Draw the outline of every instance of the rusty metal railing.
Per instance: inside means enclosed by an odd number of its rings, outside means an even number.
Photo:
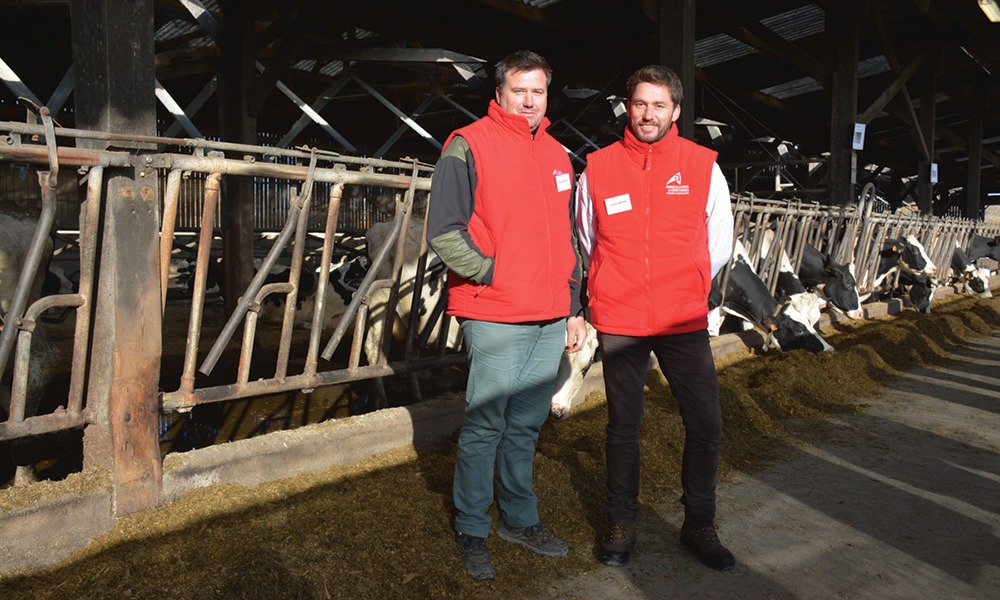
[[[28,264],[19,293],[24,297],[7,316],[1,351],[9,355],[17,342],[11,417],[0,425],[0,441],[83,426],[92,421],[83,392],[89,363],[88,344],[92,295],[117,293],[116,282],[94,282],[95,264],[100,254],[97,234],[104,168],[155,169],[167,175],[161,220],[160,259],[155,277],[161,284],[161,310],[169,303],[166,293],[181,182],[189,174],[204,175],[204,199],[180,385],[161,392],[161,410],[165,413],[189,410],[200,404],[357,381],[460,364],[466,359],[461,352],[425,356],[413,350],[418,331],[411,330],[400,360],[388,361],[392,323],[383,326],[382,357],[373,364],[361,365],[361,350],[371,292],[382,287],[398,291],[401,254],[399,231],[409,223],[414,195],[429,193],[432,167],[414,160],[394,161],[343,156],[313,149],[290,150],[198,140],[135,137],[13,123],[0,123],[0,161],[73,167],[86,175],[88,193],[81,212],[80,289],[77,293],[43,298],[27,306],[28,283],[38,264]],[[294,200],[281,234],[274,241],[255,278],[241,294],[237,307],[206,354],[203,345],[207,277],[223,179],[237,177],[266,177],[289,182]],[[394,233],[375,257],[339,328],[329,335],[324,348],[322,323],[327,287],[321,283],[335,257],[338,216],[345,187],[395,191],[405,199],[397,204]],[[75,309],[76,329],[69,398],[53,414],[25,415],[24,386],[30,370],[29,349],[38,314],[59,305]],[[289,373],[294,308],[299,288],[314,183],[329,184],[315,311],[302,372]],[[250,361],[257,336],[256,308],[271,293],[283,294],[286,308],[282,321],[278,355],[273,375],[251,379]],[[232,382],[198,387],[195,370],[210,374],[239,326],[243,325],[239,364]],[[162,151],[138,155],[127,152],[81,148],[56,144],[56,139],[144,142]],[[330,362],[352,319],[355,324],[349,365],[337,365]],[[263,280],[277,260],[290,260],[288,283],[265,285]],[[393,278],[375,280],[380,265],[393,261]],[[49,233],[50,222],[42,221],[36,235],[43,244]],[[274,156],[282,156],[282,162],[268,162]],[[394,310],[381,313],[389,320]],[[226,158],[225,151],[242,158]],[[54,191],[42,197],[53,198]]]

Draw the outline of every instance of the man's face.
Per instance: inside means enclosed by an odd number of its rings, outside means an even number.
[[[545,114],[547,106],[547,78],[545,72],[540,69],[529,71],[517,71],[508,73],[503,88],[496,88],[496,99],[500,107],[509,113],[524,116],[527,120],[531,131],[535,132]]]
[[[646,143],[653,143],[663,138],[668,132],[672,124],[678,119],[680,112],[680,107],[674,104],[668,86],[642,82],[637,85],[628,105],[628,112],[632,131],[639,140]]]

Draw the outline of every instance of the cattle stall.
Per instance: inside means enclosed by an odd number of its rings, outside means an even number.
[[[432,349],[419,342],[432,337],[417,323],[422,312],[441,313],[442,300],[420,307],[428,293],[423,279],[429,251],[421,234],[413,281],[401,281],[408,233],[413,227],[422,232],[424,215],[414,207],[428,198],[432,166],[415,161],[391,161],[348,156],[309,148],[286,149],[177,138],[139,138],[58,127],[43,115],[42,124],[0,123],[0,163],[26,165],[37,173],[38,225],[0,339],[0,364],[5,372],[13,356],[10,410],[0,427],[0,443],[66,430],[84,430],[84,467],[111,466],[114,481],[158,476],[157,417],[276,392],[311,391],[319,387],[407,374],[419,398],[415,373],[464,363],[465,355],[447,346],[449,321],[446,316],[430,323],[440,332]],[[866,205],[842,207],[790,200],[781,202],[734,194],[735,233],[747,249],[753,266],[773,293],[777,279],[777,253],[784,251],[797,268],[808,245],[856,267],[859,291],[873,292],[878,256],[887,240],[914,235],[943,271],[951,248],[975,236],[1000,236],[1000,227],[961,219],[883,214]],[[188,302],[182,365],[177,381],[165,386],[158,372],[135,368],[129,372],[134,390],[154,390],[153,404],[141,411],[115,405],[117,379],[107,362],[129,363],[129,351],[95,342],[101,297],[127,311],[133,302],[152,300],[162,320],[170,303],[166,293],[170,262],[181,229],[196,235],[192,289]],[[225,182],[235,177],[265,182],[257,193],[283,199],[271,210],[262,210],[264,229],[277,228],[258,256],[240,257],[261,262],[254,277],[220,327],[207,333],[208,282]],[[341,228],[365,229],[374,216],[344,218],[355,205],[350,198],[367,198],[391,214],[389,239],[379,249],[368,248],[370,265],[335,327],[321,321],[330,298],[324,285],[317,285],[306,347],[299,354],[291,341],[307,253],[318,253],[318,274],[328,274],[336,257],[344,257]],[[33,371],[32,342],[44,314],[55,309],[71,311],[74,330],[68,390],[56,410],[36,415],[27,410],[28,382]],[[75,291],[31,298],[31,275],[43,268],[46,242],[53,231],[59,204],[77,204],[78,247],[78,279]],[[105,223],[118,209],[131,214],[148,209],[155,238],[153,260],[122,280],[108,264],[108,246],[117,245],[119,254],[141,254],[142,235],[105,236]],[[261,335],[260,309],[269,298],[283,298],[276,356],[265,372],[252,366]],[[404,340],[394,340],[391,335],[402,283],[415,290]],[[155,449],[143,460],[123,460],[120,467],[110,446],[151,447]],[[383,318],[374,356],[363,352],[373,313]],[[130,175],[140,182],[137,193],[114,187],[114,181]],[[285,281],[268,282],[268,275],[279,265],[288,267]],[[156,498],[155,493],[116,488],[115,494]],[[774,241],[765,255],[762,251],[764,233],[770,231]],[[220,373],[223,356],[231,357],[232,373]],[[120,425],[125,433],[107,434],[108,425]],[[377,311],[371,306],[375,298],[387,298]],[[131,337],[140,338],[149,330],[137,328]],[[150,330],[166,336],[162,322]],[[88,143],[111,145],[105,149],[88,148]]]
[[[879,287],[875,283],[880,254],[887,241],[913,235],[921,244],[937,268],[936,277],[945,281],[949,275],[951,254],[956,244],[967,247],[973,236],[995,237],[1000,235],[1000,223],[985,223],[963,218],[897,214],[876,212],[871,203],[848,206],[831,206],[794,200],[780,201],[733,194],[732,200],[735,217],[734,241],[740,240],[748,252],[753,267],[773,294],[776,290],[778,275],[778,256],[783,250],[788,256],[794,269],[798,270],[807,244],[846,265],[854,265],[858,290],[861,296],[891,289],[895,281],[883,282]],[[775,243],[770,245],[766,255],[761,252],[767,232],[774,236]],[[996,260],[980,259],[982,265],[997,270]]]
[[[92,443],[86,439],[92,425],[120,418],[135,428],[137,410],[112,410],[115,379],[101,364],[131,359],[127,349],[94,343],[96,305],[103,296],[127,310],[129,301],[152,293],[162,319],[169,306],[166,291],[183,189],[190,195],[192,180],[202,186],[195,202],[202,210],[196,221],[186,218],[185,226],[196,224],[195,256],[181,373],[176,385],[164,388],[158,373],[136,370],[130,374],[148,379],[142,386],[156,391],[153,405],[158,414],[186,412],[197,406],[289,391],[311,391],[320,387],[443,368],[464,363],[465,354],[441,345],[423,349],[417,342],[423,333],[412,326],[404,340],[392,340],[392,322],[382,324],[381,355],[362,365],[363,339],[369,327],[372,296],[387,297],[377,314],[388,321],[395,318],[406,229],[423,225],[424,216],[413,213],[414,199],[427,201],[432,166],[414,160],[392,161],[347,156],[306,148],[293,150],[174,138],[127,138],[99,132],[58,128],[47,118],[41,125],[1,122],[0,162],[28,165],[37,171],[40,206],[29,259],[23,264],[15,298],[0,334],[0,365],[12,376],[10,410],[0,425],[0,442],[4,443],[66,430],[84,430],[83,465],[110,465],[106,455],[112,437]],[[206,291],[225,180],[239,177],[265,178],[273,190],[282,182],[288,199],[277,234],[270,237],[255,275],[220,328],[205,337]],[[335,328],[321,322],[328,297],[326,285],[316,286],[308,343],[298,357],[290,340],[307,250],[318,254],[311,266],[322,276],[345,249],[339,246],[345,196],[378,196],[378,202],[392,206],[389,239],[369,258],[370,266]],[[47,310],[69,307],[75,328],[67,397],[51,412],[31,415],[26,398],[31,371],[31,341]],[[37,298],[30,292],[32,275],[45,269],[44,249],[52,233],[58,189],[52,184],[74,172],[84,191],[75,201],[79,209],[79,282],[76,291]],[[128,255],[130,244],[142,242],[140,233],[113,238],[101,228],[119,200],[136,202],[154,214],[156,259],[133,280],[116,279],[114,270],[104,265],[106,245],[116,244]],[[259,340],[258,312],[268,298],[281,298],[284,310],[277,333],[264,333],[277,340],[276,358],[266,373],[251,367]],[[138,194],[111,195],[108,173],[130,170],[143,179]],[[155,447],[157,420],[154,416],[140,435],[156,454],[146,465],[161,458]],[[421,268],[411,285],[415,320],[423,294]],[[264,281],[279,262],[287,268],[286,280],[275,284]],[[231,375],[215,372],[223,355],[233,357]],[[140,143],[149,149],[143,153],[115,148]],[[87,142],[111,143],[108,149],[87,149]],[[426,261],[427,245],[419,247],[420,267]],[[409,377],[415,396],[420,396],[416,377]],[[443,315],[434,326],[448,327],[448,317]],[[133,203],[125,212],[144,212]],[[123,439],[122,443],[140,445],[139,441]],[[143,338],[147,329],[133,334]]]

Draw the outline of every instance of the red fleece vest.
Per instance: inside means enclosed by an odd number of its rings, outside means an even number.
[[[570,202],[573,178],[572,169],[567,153],[557,141],[545,132],[550,121],[543,119],[533,139],[526,118],[505,112],[495,101],[491,101],[487,116],[453,133],[462,136],[468,143],[472,152],[477,180],[474,209],[468,228],[472,240],[484,254],[494,259],[492,284],[485,286],[452,274],[449,279],[449,314],[487,321],[513,323],[548,320],[568,316],[570,308],[569,282],[576,261],[571,239]]]
[[[588,286],[592,324],[601,332],[634,336],[671,335],[696,331],[707,327],[707,301],[711,286],[711,271],[706,212],[712,169],[717,153],[678,136],[673,126],[664,138],[653,144],[642,143],[627,128],[624,139],[589,155],[586,172],[597,221],[596,236],[589,272]]]

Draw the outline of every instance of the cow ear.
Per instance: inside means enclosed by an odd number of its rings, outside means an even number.
[[[769,319],[768,323],[770,331],[773,333],[777,331],[778,330],[778,326],[777,325],[773,319]]]

